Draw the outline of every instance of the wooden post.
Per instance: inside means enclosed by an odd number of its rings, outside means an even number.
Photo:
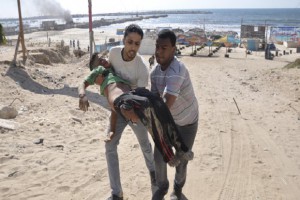
[[[18,0],[18,4],[19,20],[19,36],[22,47],[23,57],[23,62],[25,65],[26,57],[26,50],[24,38],[23,25],[22,19],[21,8],[20,0]]]
[[[267,20],[265,20],[265,48],[264,48],[266,51],[266,47],[268,43],[268,29]]]
[[[93,49],[93,44],[94,38],[93,34],[92,19],[92,0],[88,0],[89,14],[89,37],[90,43],[89,47],[90,45],[89,51],[90,49],[90,58],[92,57],[93,51],[94,47]]]
[[[19,33],[16,46],[15,51],[14,58],[12,64],[16,66],[16,62],[17,54],[19,46],[20,40],[20,35]]]

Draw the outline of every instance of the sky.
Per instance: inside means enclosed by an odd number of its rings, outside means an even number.
[[[211,9],[234,8],[300,8],[300,0],[251,0],[247,1],[241,0],[162,0],[97,0],[92,0],[92,12],[95,14],[100,13],[123,12],[136,12],[150,10],[162,10],[185,9]],[[20,0],[21,4],[22,14],[23,17],[27,17],[45,15],[52,11],[48,9],[53,6],[63,8],[61,9],[67,10],[72,14],[88,14],[88,0]],[[18,11],[17,0],[0,0],[0,18],[18,18]]]

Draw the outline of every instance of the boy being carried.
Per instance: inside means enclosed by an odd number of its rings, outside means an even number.
[[[108,61],[102,57],[92,56],[90,64],[90,68],[93,68],[98,65],[102,65],[94,69],[91,73],[78,88],[79,94],[79,108],[84,111],[88,111],[89,103],[84,90],[90,85],[96,84],[100,86],[101,95],[106,96],[111,109],[110,127],[105,141],[108,142],[114,137],[117,115],[117,111],[128,121],[135,123],[140,120],[148,130],[152,137],[156,146],[163,156],[165,161],[171,166],[176,166],[180,163],[180,159],[190,160],[193,159],[193,152],[190,151],[182,141],[178,133],[178,131],[169,109],[160,97],[152,93],[146,89],[138,88],[134,90],[131,90],[128,82],[115,75],[113,70]],[[172,147],[174,147],[176,151],[176,156],[173,152]]]

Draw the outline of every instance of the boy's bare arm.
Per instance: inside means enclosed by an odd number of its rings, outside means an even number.
[[[78,91],[79,97],[81,95],[85,95],[85,90],[89,85],[87,81],[85,81],[81,83],[80,84],[78,87]]]
[[[89,106],[89,103],[85,93],[85,89],[89,86],[88,82],[85,81],[83,82],[78,86],[79,100],[79,109],[85,111],[87,111]]]

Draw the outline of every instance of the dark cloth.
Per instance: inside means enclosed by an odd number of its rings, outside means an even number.
[[[134,108],[134,111],[137,115],[142,123],[146,126],[153,139],[156,146],[162,155],[166,163],[174,159],[175,157],[172,147],[174,147],[177,153],[181,154],[190,151],[184,143],[183,143],[178,131],[177,127],[169,110],[167,106],[163,101],[162,98],[146,89],[142,88],[139,88],[132,91],[123,94],[117,98],[114,102],[115,109],[120,112],[121,108],[129,110]]]

